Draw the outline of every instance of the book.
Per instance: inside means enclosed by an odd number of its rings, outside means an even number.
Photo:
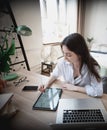
[[[2,93],[4,94],[0,94],[0,112],[2,110],[11,99],[13,97],[13,93]]]

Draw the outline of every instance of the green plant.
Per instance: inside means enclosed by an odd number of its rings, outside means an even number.
[[[11,57],[10,56],[15,54],[15,40],[16,39],[12,38],[11,43],[8,43],[9,39],[8,41],[9,32],[5,32],[5,35],[1,37],[1,41],[2,41],[0,44],[0,73],[5,72],[9,72],[10,68],[11,61]]]
[[[7,71],[7,74],[10,70],[11,69],[10,66],[12,62],[11,61],[11,55],[14,55],[15,53],[15,38],[13,38],[13,33],[15,33],[19,35],[26,36],[30,36],[32,34],[32,30],[28,27],[25,25],[21,25],[16,28],[13,26],[11,26],[11,28],[6,29],[4,34],[5,35],[1,36],[0,41],[0,74],[2,74],[2,72],[6,73]]]
[[[87,37],[88,45],[89,50],[91,50],[92,45],[93,43],[91,42],[95,39],[93,37],[89,37],[91,38]]]
[[[89,38],[88,36],[87,38],[87,40],[90,44],[92,42],[93,38],[94,37]]]

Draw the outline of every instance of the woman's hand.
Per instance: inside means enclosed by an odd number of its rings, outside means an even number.
[[[85,87],[76,86],[71,84],[66,83],[65,82],[62,86],[63,89],[77,92],[86,93]]]
[[[64,83],[62,86],[63,89],[67,90],[76,91],[76,86],[72,85],[73,84]]]
[[[44,84],[46,85],[40,85],[38,89],[40,92],[45,92],[46,89],[51,87],[52,83],[56,80],[56,77],[51,76],[48,81],[48,82]]]
[[[39,86],[38,90],[43,93],[44,92],[45,92],[46,87],[45,89],[44,85],[40,85],[42,86]]]

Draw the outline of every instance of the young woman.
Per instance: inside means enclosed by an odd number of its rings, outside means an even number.
[[[62,42],[61,44],[61,48],[64,56],[64,58],[60,59],[57,64],[51,75],[49,80],[45,86],[40,86],[39,89],[41,92],[45,91],[45,89],[50,87],[55,80],[61,76],[65,82],[64,83],[62,86],[63,89],[68,89],[66,90],[74,91],[78,92],[85,93],[88,95],[95,97],[101,97],[103,93],[103,86],[101,78],[99,74],[100,67],[96,60],[92,58],[88,49],[87,45],[83,36],[77,33],[73,33],[65,38]]]

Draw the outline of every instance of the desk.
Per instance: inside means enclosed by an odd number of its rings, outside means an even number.
[[[19,111],[14,117],[9,120],[8,125],[8,130],[9,130],[9,126],[11,130],[46,130],[51,130],[51,129],[48,124],[50,123],[54,123],[56,118],[57,110],[56,112],[46,111],[36,110],[32,110],[32,106],[36,100],[40,93],[39,91],[33,92],[23,92],[22,89],[25,85],[39,85],[44,82],[45,83],[48,79],[50,77],[48,77],[38,74],[30,72],[24,72],[21,74],[20,72],[19,74],[27,76],[27,78],[29,81],[30,82],[25,82],[27,81],[21,83],[17,86],[15,88],[15,84],[14,86],[13,81],[9,81],[8,84],[7,88],[5,88],[5,92],[7,93],[9,92],[13,92],[14,94],[12,101],[19,110]],[[71,92],[64,90],[61,98],[91,98],[85,94],[75,92]],[[106,108],[107,110],[107,96],[105,93],[101,99],[103,101],[104,105]],[[61,83],[60,81],[56,81],[53,85],[56,87],[61,87]]]

